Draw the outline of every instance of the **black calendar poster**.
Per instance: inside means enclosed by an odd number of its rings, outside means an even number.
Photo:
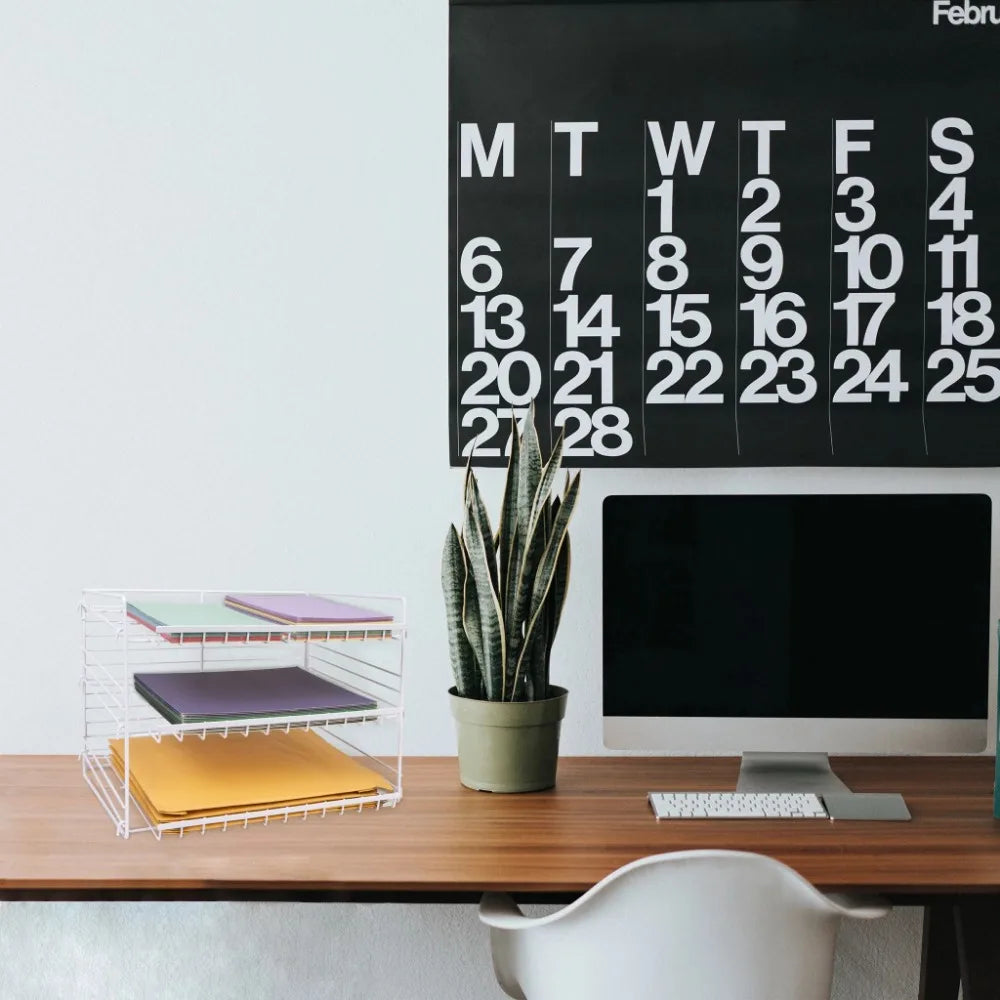
[[[934,0],[663,0],[631,3],[453,2],[450,11],[449,415],[451,464],[503,465],[512,424],[534,400],[543,445],[563,432],[567,464],[579,466],[1000,466],[1000,347],[995,309],[1000,283],[1000,5]]]

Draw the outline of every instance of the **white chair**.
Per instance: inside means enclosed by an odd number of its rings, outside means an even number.
[[[480,904],[480,919],[489,926],[495,974],[506,995],[524,1000],[829,1000],[836,934],[842,917],[871,919],[885,915],[891,907],[882,900],[824,896],[794,870],[768,857],[744,852],[703,850],[656,855],[622,866],[568,906],[551,915],[534,919],[525,917],[507,894],[486,893]]]

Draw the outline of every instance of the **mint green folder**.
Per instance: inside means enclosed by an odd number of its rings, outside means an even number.
[[[269,629],[261,619],[235,610],[219,603],[156,601],[143,600],[127,603],[126,610],[128,615],[154,631],[162,628],[160,633],[166,640],[174,642],[185,640],[261,639],[282,634],[281,627],[276,625]]]

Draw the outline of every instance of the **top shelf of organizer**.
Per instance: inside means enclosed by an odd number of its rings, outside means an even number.
[[[127,637],[129,642],[166,642],[177,645],[231,645],[298,641],[379,640],[401,638],[405,631],[405,598],[382,595],[321,594],[301,591],[124,590],[88,589],[83,592],[82,614],[85,622]]]

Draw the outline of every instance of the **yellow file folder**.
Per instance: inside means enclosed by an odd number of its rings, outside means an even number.
[[[372,794],[378,789],[391,790],[389,782],[380,774],[340,751],[316,733],[296,728],[288,732],[269,733],[253,732],[246,736],[209,734],[205,739],[189,736],[181,741],[166,736],[159,743],[148,736],[130,740],[131,791],[151,820],[158,823],[305,804]],[[124,740],[110,739],[111,764],[120,778],[124,778]]]

